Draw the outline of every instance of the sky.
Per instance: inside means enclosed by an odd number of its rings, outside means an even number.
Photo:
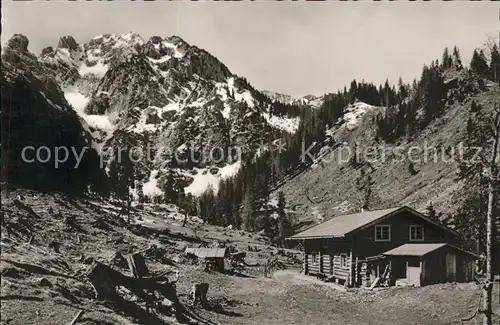
[[[286,2],[266,1],[244,2],[156,2],[128,1],[98,2],[38,1],[26,2],[2,0],[2,45],[15,33],[25,34],[30,40],[29,50],[37,54],[46,46],[57,46],[58,39],[64,35],[71,35],[79,42],[85,42],[93,37],[107,33],[124,34],[132,31],[139,34],[145,39],[155,35],[162,36],[178,35],[191,44],[206,50],[218,58],[234,73],[245,77],[254,87],[299,96],[310,94],[321,95],[342,88],[354,79],[382,83],[387,79],[394,84],[400,76],[407,82],[419,76],[423,65],[441,57],[444,47],[458,46],[465,62],[469,61],[474,48],[483,46],[488,37],[498,36],[500,24],[500,4],[493,2],[335,2]]]

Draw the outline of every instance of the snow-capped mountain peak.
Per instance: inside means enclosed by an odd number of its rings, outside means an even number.
[[[238,157],[226,153],[235,148],[247,154],[255,154],[256,144],[267,138],[272,129],[294,134],[301,120],[297,117],[277,116],[272,113],[273,102],[252,87],[245,79],[233,74],[224,64],[205,50],[189,44],[178,36],[153,36],[146,40],[134,32],[121,35],[103,34],[80,44],[71,36],[62,36],[56,48],[47,47],[38,58],[65,91],[65,98],[71,103],[81,119],[85,129],[93,136],[94,147],[100,149],[113,148],[124,144],[143,144],[150,142],[156,147],[165,147],[183,152],[188,148],[198,153],[202,159],[196,162],[176,163],[170,154],[157,154],[152,161],[144,162],[146,170],[156,171],[154,175],[150,172],[145,173],[142,181],[152,184],[164,174],[175,172],[186,191],[199,194],[202,184],[214,186],[214,178],[223,178],[227,173],[223,172],[206,175],[209,170],[229,168],[234,172]],[[227,155],[222,161],[211,161],[210,153],[215,146]],[[195,168],[196,176],[188,171]]]

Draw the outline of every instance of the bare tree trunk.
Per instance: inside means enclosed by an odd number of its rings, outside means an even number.
[[[492,266],[493,266],[492,256],[493,234],[493,215],[494,193],[494,185],[492,181],[490,181],[488,192],[488,201],[487,224],[486,256],[486,280],[483,286],[483,298],[482,302],[483,316],[483,325],[492,325],[492,296],[493,282],[494,278]]]
[[[488,199],[487,221],[486,228],[487,235],[486,242],[486,278],[483,287],[483,298],[482,303],[483,325],[492,325],[492,293],[494,277],[493,268],[493,248],[494,220],[493,212],[495,195],[497,178],[498,178],[497,172],[498,170],[497,165],[498,163],[497,158],[499,153],[500,131],[500,111],[496,106],[496,112],[493,125],[494,138],[491,159],[489,164]]]

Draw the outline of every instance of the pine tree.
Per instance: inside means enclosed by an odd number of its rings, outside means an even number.
[[[488,194],[487,189],[482,186],[467,186],[462,189],[460,194],[463,196],[464,200],[452,217],[452,223],[454,227],[460,234],[464,241],[466,248],[477,253],[479,255],[485,252],[486,244],[486,221]]]
[[[398,108],[397,114],[396,115],[396,119],[395,124],[396,122],[395,133],[395,138],[400,138],[398,137],[404,136],[406,127],[406,118],[407,106],[405,103],[401,103]]]
[[[434,64],[429,67],[424,66],[421,79],[420,86],[423,107],[424,111],[423,118],[421,122],[421,128],[426,127],[433,119],[441,114],[443,110],[443,100],[446,95],[443,76],[440,70]]]
[[[357,95],[358,90],[358,86],[356,80],[353,80],[350,85],[350,88],[348,93],[349,99],[349,103],[352,104],[355,102]]]
[[[139,182],[136,182],[136,186],[138,198],[138,202],[141,203],[145,203],[145,196],[143,190],[143,184]]]
[[[286,204],[285,195],[281,190],[278,194],[278,202],[277,209],[278,217],[277,221],[278,225],[278,237],[281,245],[284,245],[285,241],[285,238],[291,236],[293,232],[292,225],[285,211]]]
[[[162,187],[164,194],[164,202],[167,203],[177,204],[178,202],[179,194],[180,192],[178,188],[176,180],[172,171],[168,171],[165,177],[164,185]]]
[[[433,220],[439,221],[441,217],[442,213],[437,213],[437,212],[434,207],[432,203],[433,202],[430,202],[426,209],[426,213],[429,218]]]
[[[257,205],[256,198],[254,190],[252,186],[249,186],[246,190],[241,206],[241,212],[240,212],[242,223],[242,229],[246,231],[254,231],[257,221]]]
[[[472,123],[472,119],[470,116],[467,121],[466,128],[466,130],[468,134],[472,134],[474,130],[473,121]]]
[[[199,214],[204,221],[210,224],[215,224],[216,216],[216,210],[215,208],[216,204],[216,200],[213,188],[210,185],[200,196],[198,202],[199,206],[198,210]]]
[[[459,50],[456,45],[453,50],[452,61],[453,59],[453,65],[456,69],[460,70],[463,69],[463,65],[461,59],[460,52],[459,54]]]
[[[474,113],[478,111],[478,106],[475,101],[474,99],[471,103],[470,110],[470,112]]]
[[[403,81],[401,77],[399,77],[398,82],[398,89],[400,100],[401,101],[403,101],[408,95],[407,88]]]
[[[500,79],[500,54],[498,48],[496,44],[494,44],[492,49],[491,50],[491,60],[489,69],[490,73],[490,78],[495,81],[499,81]]]
[[[134,167],[128,153],[114,158],[110,164],[109,168],[110,180],[110,185],[114,194],[115,199],[120,200],[123,204],[122,209],[126,211],[128,217],[128,221],[130,224],[130,211],[132,198],[130,192],[130,188],[134,188]]]
[[[488,72],[489,68],[486,59],[482,50],[478,53],[477,50],[474,50],[470,66],[472,70],[480,76],[484,77],[488,77]]]
[[[109,164],[109,181],[111,189],[111,192],[113,199],[117,199],[118,197],[117,189],[118,179],[119,178],[118,173],[118,163],[116,159],[113,159]]]
[[[451,68],[452,64],[452,58],[449,54],[447,46],[444,51],[442,56],[442,60],[441,65],[442,69],[447,69]]]

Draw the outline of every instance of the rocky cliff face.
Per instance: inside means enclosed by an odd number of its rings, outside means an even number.
[[[160,193],[155,181],[164,173],[174,172],[178,175],[190,175],[187,179],[203,178],[199,185],[197,192],[215,183],[223,174],[214,171],[214,167],[223,168],[228,166],[234,173],[239,151],[250,156],[255,154],[258,143],[265,141],[272,131],[294,132],[300,120],[271,115],[270,110],[271,101],[249,85],[246,80],[235,75],[221,62],[205,50],[189,44],[177,36],[166,37],[155,36],[146,41],[136,34],[130,33],[120,36],[109,34],[101,35],[79,45],[72,36],[62,36],[56,48],[48,47],[43,50],[38,58],[27,51],[28,42],[25,37],[16,36],[9,43],[16,53],[23,53],[24,60],[36,63],[34,72],[51,85],[66,109],[79,115],[82,127],[92,138],[92,146],[107,158],[115,156],[118,147],[137,145],[143,147],[150,146],[154,148],[152,158],[138,163],[142,172],[140,181],[155,194]],[[16,65],[20,54],[12,56],[11,64]],[[210,169],[215,177],[208,177]]]
[[[7,142],[3,145],[4,152],[3,163],[7,166],[9,182],[26,187],[44,190],[60,190],[68,192],[78,192],[87,186],[93,173],[98,173],[98,162],[96,153],[88,151],[81,161],[71,153],[80,152],[90,145],[90,135],[83,128],[76,113],[66,99],[55,78],[55,74],[46,66],[38,61],[37,57],[28,50],[28,39],[22,35],[14,35],[2,50],[2,74],[1,78],[2,94],[2,140]],[[58,159],[56,151],[60,147]]]

